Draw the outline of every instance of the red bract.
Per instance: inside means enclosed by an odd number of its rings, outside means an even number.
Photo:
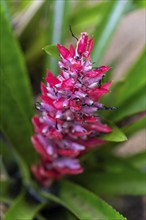
[[[88,35],[84,31],[77,43],[77,47],[75,49],[71,44],[69,50],[63,46],[59,44],[57,46],[60,53],[61,60],[58,62],[61,71],[60,75],[56,77],[49,71],[47,71],[47,75],[45,79],[46,83],[41,83],[42,96],[40,97],[41,101],[39,105],[39,109],[41,113],[41,116],[34,116],[32,120],[33,124],[34,124],[35,134],[32,138],[32,142],[34,147],[41,157],[41,161],[39,165],[35,165],[32,167],[32,171],[37,180],[44,186],[49,186],[53,181],[62,177],[67,174],[78,174],[84,171],[80,164],[79,160],[79,156],[83,154],[92,148],[105,142],[96,137],[103,133],[111,132],[111,128],[101,123],[100,117],[97,115],[97,111],[105,107],[98,101],[104,94],[109,92],[110,82],[101,85],[102,78],[111,67],[105,66],[101,66],[93,69],[91,60],[90,59],[90,54],[93,44],[93,38],[88,41]]]

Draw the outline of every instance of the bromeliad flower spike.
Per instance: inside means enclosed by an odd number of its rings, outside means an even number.
[[[101,123],[100,117],[97,115],[97,111],[106,108],[99,101],[103,95],[109,92],[110,82],[101,85],[101,81],[106,72],[110,69],[108,66],[102,66],[93,69],[91,60],[89,59],[93,44],[93,37],[89,41],[87,33],[83,32],[80,38],[75,49],[71,43],[69,50],[60,44],[57,45],[61,60],[59,61],[60,75],[56,77],[49,71],[47,71],[47,75],[45,79],[46,84],[42,83],[41,86],[42,94],[39,109],[41,113],[41,116],[34,116],[32,120],[34,125],[35,134],[32,138],[32,142],[36,150],[40,155],[41,160],[39,165],[34,165],[32,168],[32,172],[41,185],[48,187],[53,181],[59,179],[67,174],[78,174],[83,172],[83,169],[80,164],[78,157],[93,148],[104,143],[104,141],[99,139],[100,134],[103,133],[111,132],[111,128],[106,125]]]

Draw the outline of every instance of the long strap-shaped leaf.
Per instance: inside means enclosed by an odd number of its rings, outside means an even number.
[[[0,107],[0,111],[1,119],[0,126],[4,134],[15,148],[16,151],[19,156],[23,158],[25,162],[29,165],[33,162],[35,158],[35,154],[30,142],[30,137],[32,133],[30,123],[27,119],[26,116],[22,110],[15,96],[11,93],[8,82],[4,80],[3,76],[3,74],[1,78],[3,81],[0,88],[1,98],[2,103]]]
[[[142,88],[144,87],[145,83],[145,64],[146,54],[146,50],[143,50],[142,52],[136,61],[127,72],[125,75],[124,79],[122,80],[118,83],[113,85],[112,92],[112,94],[111,95],[113,100],[116,104],[117,105],[121,106],[121,104],[131,98],[137,92]]]
[[[12,205],[8,210],[3,220],[32,220],[40,209],[44,207],[45,203],[38,204],[30,203],[26,200],[25,195],[24,193],[21,193],[17,199],[16,197],[16,199]]]
[[[127,136],[128,135],[129,136],[138,131],[145,128],[146,122],[146,118],[143,118],[139,120],[132,124],[125,127],[123,128],[125,129],[123,129]]]
[[[65,9],[65,8],[68,3],[68,1],[62,0],[63,1],[57,0],[55,0],[53,4],[53,10],[52,17],[53,15],[52,28],[51,26],[52,32],[52,36],[51,43],[56,44],[62,41],[61,40],[61,39],[63,35],[62,32],[62,27],[64,31],[64,27],[63,23],[65,14],[66,16]],[[49,64],[49,67],[54,74],[56,74],[57,68],[57,64],[56,60],[52,58],[48,58],[47,64]]]
[[[44,197],[52,200],[62,205],[69,210],[77,217],[81,220],[88,220],[90,219],[95,220],[93,219],[100,220],[108,220],[112,219],[119,220],[124,220],[125,218],[116,211],[109,205],[94,194],[78,185],[68,181],[62,181],[61,184],[61,188],[60,197],[57,197],[51,194],[43,193]]]
[[[107,4],[107,8],[105,5],[105,13],[102,21],[98,27],[96,27],[96,32],[94,36],[95,42],[95,46],[93,50],[92,56],[93,58],[96,62],[100,62],[103,56],[105,50],[109,43],[112,36],[114,32],[118,26],[120,20],[127,5],[128,1],[128,0],[123,1],[119,0],[120,1],[114,1],[110,2],[110,1],[105,4]]]
[[[1,63],[1,68],[3,69],[3,73],[1,73],[9,86],[10,90],[10,92],[14,95],[18,102],[22,110],[29,120],[32,115],[32,97],[30,84],[28,78],[27,71],[25,66],[23,57],[17,41],[16,40],[13,33],[12,34],[12,29],[7,18],[6,12],[1,1],[0,5],[0,9],[1,25],[0,24],[1,32],[1,51],[0,55]]]
[[[145,90],[145,62],[146,53],[145,49],[140,55],[137,60],[134,64],[128,71],[124,78],[119,82],[113,86],[111,94],[104,98],[106,103],[111,105],[111,99],[113,104],[119,107],[119,109],[114,112],[106,112],[106,116],[108,115],[111,120],[117,121],[122,119],[122,118],[138,112],[146,110],[145,99],[146,99]]]
[[[135,93],[133,95],[123,102],[123,103],[119,108],[116,113],[116,114],[113,112],[107,117],[111,120],[117,121],[122,120],[122,118],[129,116],[133,114],[136,114],[138,112],[145,111],[146,109],[146,101],[145,103],[146,97],[145,90],[145,86],[143,86],[143,87],[139,89],[141,90],[135,91]],[[128,93],[128,90],[127,91]]]
[[[1,73],[1,82],[0,91],[1,97],[0,116],[1,120],[0,125],[2,131],[12,144],[15,148],[20,157],[22,157],[28,166],[33,162],[35,158],[35,154],[30,142],[30,137],[32,134],[31,115],[32,117],[32,96],[28,78],[27,73],[22,55],[20,49],[16,40],[13,34],[4,8],[1,1],[0,13],[1,21],[1,65],[0,69]]]
[[[135,171],[127,169],[129,170],[116,173],[93,173],[89,174],[81,175],[77,178],[78,182],[88,189],[97,194],[104,195],[130,195],[146,195],[145,177],[145,173],[139,172],[141,171]]]
[[[26,185],[30,184],[30,173],[27,165],[25,161],[19,154],[17,150],[12,146],[10,144],[7,139],[2,139],[2,136],[0,139],[0,147],[1,159],[6,169],[6,172],[8,168],[9,170],[12,163],[13,164],[16,160],[19,165],[19,169],[21,173],[21,175],[23,179],[23,183]],[[8,180],[9,185],[13,183]],[[0,184],[0,189],[2,189],[2,192],[3,190]]]

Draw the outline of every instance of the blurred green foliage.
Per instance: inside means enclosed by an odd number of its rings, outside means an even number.
[[[46,205],[51,209],[53,203],[51,201],[58,203],[74,214],[78,219],[105,218],[103,219],[116,218],[121,220],[126,219],[103,201],[96,195],[141,195],[146,194],[145,181],[145,152],[124,158],[115,156],[112,150],[119,147],[118,142],[125,141],[137,132],[142,130],[145,126],[145,117],[139,117],[139,112],[146,112],[145,93],[145,61],[146,55],[143,47],[135,62],[131,67],[127,69],[123,79],[119,80],[116,84],[113,83],[112,93],[103,99],[105,104],[119,106],[118,111],[101,112],[102,117],[112,121],[113,133],[102,137],[108,141],[102,149],[96,149],[83,158],[83,162],[88,171],[78,177],[71,178],[70,182],[63,179],[59,185],[60,193],[56,195],[42,190],[31,178],[30,166],[36,160],[36,156],[30,141],[32,133],[31,117],[34,113],[33,103],[40,91],[40,82],[45,73],[46,69],[50,69],[54,74],[58,74],[59,69],[57,65],[55,44],[60,43],[68,46],[69,42],[75,42],[69,30],[69,25],[71,25],[74,33],[77,37],[82,31],[87,31],[90,35],[94,35],[95,41],[92,57],[97,66],[101,64],[107,49],[111,42],[118,27],[123,18],[138,10],[144,10],[145,6],[145,1],[141,0],[107,1],[96,1],[80,0],[76,1],[60,0],[42,0],[38,1],[2,0],[0,4],[1,30],[1,67],[0,65],[1,77],[0,95],[1,101],[0,111],[1,121],[0,125],[1,131],[1,151],[2,155],[0,163],[3,166],[2,173],[7,178],[1,179],[2,194],[0,199],[8,205],[13,204],[7,213],[4,219],[21,219],[22,215],[29,219],[45,219],[41,213],[37,214]],[[17,161],[17,167],[22,179],[22,183],[17,198],[12,197],[11,189],[19,178],[13,175],[13,167]],[[42,204],[31,201],[27,195],[29,189],[43,200]],[[122,124],[125,117],[127,117],[122,129],[117,126]],[[134,114],[134,121],[129,121],[132,114]],[[116,64],[117,56],[112,62]],[[111,74],[107,77],[111,79]]]

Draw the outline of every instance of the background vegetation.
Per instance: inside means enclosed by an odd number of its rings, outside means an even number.
[[[56,0],[52,1],[48,0],[31,0],[27,1],[11,0],[1,0],[0,4],[1,32],[1,83],[0,87],[1,101],[0,113],[1,119],[0,125],[1,129],[1,185],[1,194],[0,199],[2,203],[7,211],[4,220],[17,219],[35,220],[54,219],[64,220],[77,219],[89,220],[94,219],[116,219],[121,220],[126,219],[103,200],[111,198],[126,195],[130,195],[134,196],[146,194],[145,182],[146,174],[146,153],[143,133],[145,126],[146,105],[145,100],[145,44],[144,29],[145,1],[141,0],[101,1],[78,0],[74,1]],[[101,115],[113,128],[113,132],[103,137],[107,142],[105,145],[89,153],[85,156],[81,158],[85,171],[82,175],[71,177],[67,177],[57,183],[49,190],[42,189],[31,176],[30,166],[38,160],[30,141],[30,138],[33,133],[31,118],[35,112],[34,104],[40,92],[40,82],[45,74],[46,69],[50,69],[57,76],[59,69],[57,65],[56,54],[54,50],[54,46],[49,47],[47,51],[49,55],[42,50],[45,46],[60,43],[68,46],[70,42],[75,42],[69,31],[70,24],[76,36],[79,36],[81,32],[85,31],[94,36],[94,49],[92,53],[92,58],[96,66],[105,65],[113,66],[105,80],[114,79],[111,93],[104,98],[103,102],[107,105],[120,107],[115,111],[102,111]],[[128,140],[125,145],[121,145],[121,142]],[[122,150],[130,148],[130,151]],[[139,140],[134,138],[138,136]]]

